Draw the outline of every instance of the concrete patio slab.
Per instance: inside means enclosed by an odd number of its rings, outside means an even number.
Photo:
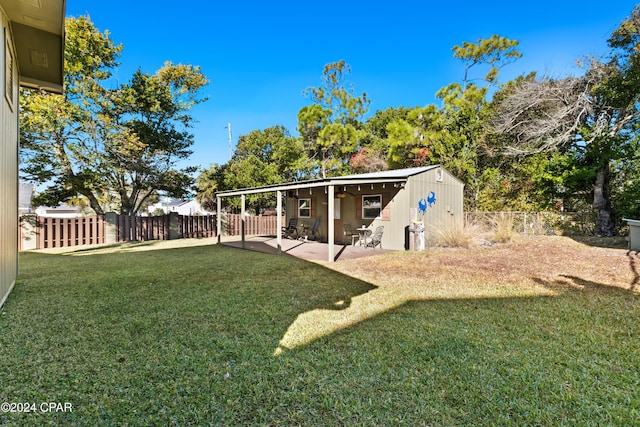
[[[291,256],[312,261],[321,261],[328,262],[329,247],[327,243],[323,243],[315,241],[307,241],[288,239],[282,239],[281,252],[282,255]],[[375,249],[349,245],[336,244],[334,247],[335,261],[371,256],[394,251],[377,248]],[[245,249],[272,254],[277,254],[277,239],[272,236],[248,236],[245,240]],[[230,237],[224,239],[220,244],[238,248],[242,248],[242,243],[235,235],[235,239]]]

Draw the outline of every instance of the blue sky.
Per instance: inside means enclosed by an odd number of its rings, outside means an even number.
[[[500,76],[504,82],[525,72],[534,71],[558,77],[578,73],[575,61],[586,54],[602,55],[607,53],[606,40],[610,34],[633,10],[635,1],[611,0],[607,2],[563,0],[528,2],[496,1],[406,1],[386,2],[325,0],[321,2],[189,0],[185,1],[67,0],[67,16],[89,15],[100,31],[108,30],[114,42],[123,44],[123,52],[115,78],[124,84],[138,68],[153,74],[165,61],[199,65],[211,82],[204,90],[210,100],[192,110],[197,122],[192,130],[195,137],[194,153],[187,164],[205,167],[212,163],[225,164],[229,159],[227,123],[231,123],[234,146],[239,136],[275,125],[283,125],[295,136],[298,110],[311,102],[302,93],[306,88],[320,86],[324,64],[344,59],[353,68],[349,79],[358,95],[365,91],[371,100],[370,113],[390,107],[411,107],[438,103],[434,95],[441,87],[463,79],[463,64],[452,56],[451,48],[465,41],[473,42],[497,34],[519,41],[523,58],[503,69]]]

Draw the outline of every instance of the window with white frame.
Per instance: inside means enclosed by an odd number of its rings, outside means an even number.
[[[362,195],[362,219],[374,219],[380,217],[382,210],[382,195]]]
[[[301,218],[310,218],[311,216],[311,199],[298,199],[298,217]]]

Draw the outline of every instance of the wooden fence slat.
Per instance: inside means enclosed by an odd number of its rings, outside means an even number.
[[[74,218],[70,220],[70,229],[68,246],[77,246],[79,245],[76,239],[77,239],[77,229],[82,218]]]
[[[47,218],[47,229],[49,233],[46,237],[47,240],[45,242],[45,248],[48,248],[53,247],[52,244],[56,236],[55,223],[55,219],[53,218]]]

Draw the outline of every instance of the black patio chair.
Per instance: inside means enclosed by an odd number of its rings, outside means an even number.
[[[296,218],[291,218],[290,217],[289,222],[287,227],[283,227],[282,230],[283,236],[287,238],[291,238],[294,233],[296,234],[296,237],[298,237],[298,231],[297,227],[298,223],[298,219]]]
[[[348,238],[349,240],[350,237],[352,246],[356,245],[355,244],[355,240],[359,237],[358,233],[354,230],[351,224],[347,223],[343,225],[343,244],[347,245],[346,244]]]

